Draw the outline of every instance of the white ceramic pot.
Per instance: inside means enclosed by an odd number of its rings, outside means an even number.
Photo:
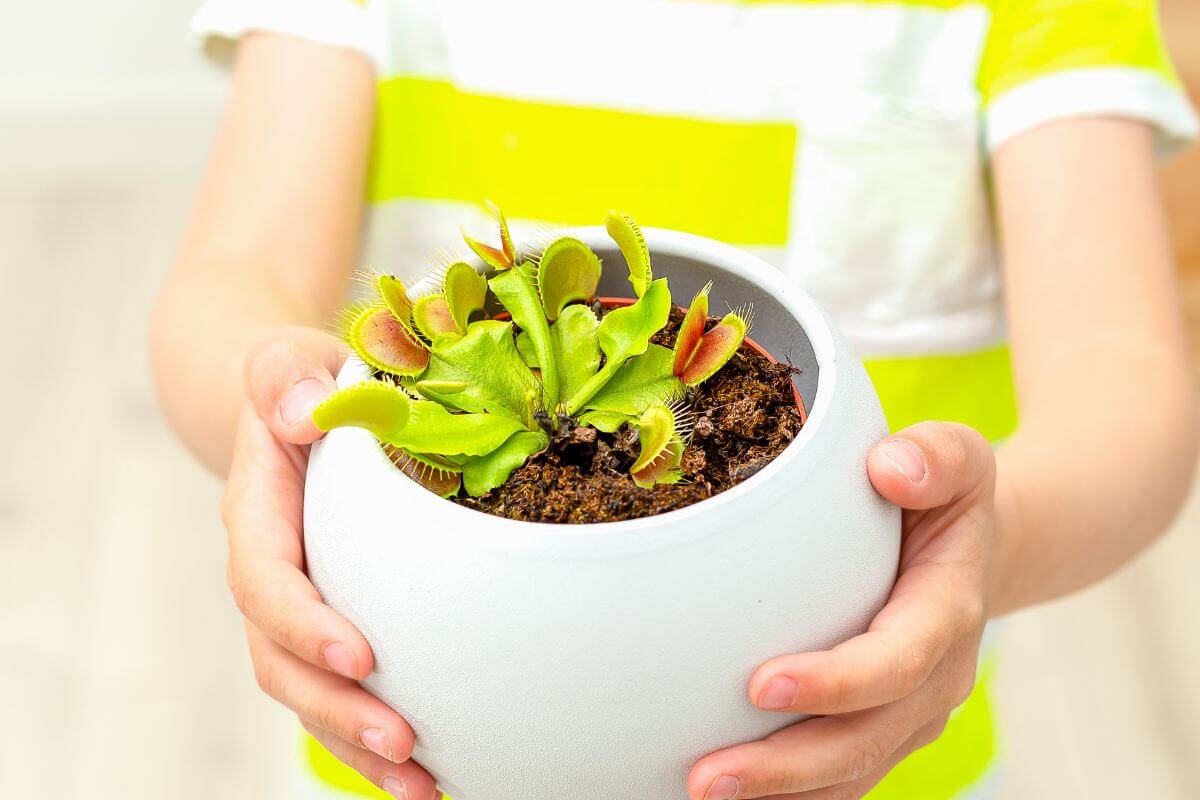
[[[364,685],[404,715],[417,733],[416,758],[455,800],[595,800],[599,798],[686,799],[685,776],[698,757],[721,747],[761,737],[795,720],[755,709],[746,698],[746,683],[756,666],[774,655],[827,648],[863,631],[885,600],[896,575],[900,513],[874,493],[865,472],[866,451],[887,432],[880,406],[862,366],[813,301],[762,260],[726,245],[677,232],[645,230],[657,276],[668,276],[675,301],[683,304],[710,278],[716,303],[755,303],[755,341],[804,370],[797,382],[810,413],[806,426],[781,455],[755,476],[714,498],[659,516],[623,522],[572,526],[515,522],[457,506],[426,491],[396,470],[367,431],[338,428],[313,448],[307,476],[305,535],[309,573],[326,601],[360,628],[375,651],[376,669]],[[575,231],[608,263],[600,294],[628,295],[623,262],[602,228]],[[352,361],[338,378],[342,386],[368,377],[363,365]]]

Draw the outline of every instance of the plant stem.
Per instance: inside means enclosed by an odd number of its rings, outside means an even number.
[[[612,360],[608,360],[596,375],[592,376],[565,405],[565,411],[570,416],[574,416],[613,376],[624,362]]]

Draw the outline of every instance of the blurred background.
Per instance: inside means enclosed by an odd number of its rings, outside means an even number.
[[[5,693],[0,728],[0,798],[270,798],[287,796],[296,732],[291,717],[257,692],[236,615],[224,586],[224,535],[217,516],[219,483],[190,461],[170,435],[155,407],[145,363],[144,333],[149,306],[178,240],[225,94],[224,77],[201,61],[185,39],[195,0],[111,1],[71,5],[68,20],[60,4],[27,3],[0,28],[0,310],[5,342],[0,354],[11,378],[0,398],[4,456],[0,461],[0,677]],[[1013,617],[1005,626],[1001,686],[1007,798],[1200,798],[1200,651],[1195,620],[1200,609],[1200,501],[1195,497],[1171,533],[1117,577],[1081,595]],[[1163,169],[1193,338],[1200,353],[1200,149],[1195,148]],[[1161,13],[1168,40],[1195,100],[1200,100],[1200,1],[1163,0]]]

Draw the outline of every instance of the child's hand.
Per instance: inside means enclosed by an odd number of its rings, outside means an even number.
[[[762,709],[825,715],[784,729],[760,741],[736,746],[706,756],[693,768],[687,784],[692,800],[769,797],[820,800],[860,798],[908,754],[939,737],[951,711],[965,700],[974,684],[993,552],[995,460],[989,444],[971,428],[945,423],[921,423],[892,436],[871,451],[867,470],[878,492],[905,509],[900,574],[888,602],[865,633],[829,651],[782,656],[764,663],[749,682],[749,698]]]
[[[325,605],[305,575],[302,533],[303,489],[309,444],[322,435],[311,422],[310,410],[336,387],[333,377],[346,357],[340,342],[327,334],[308,328],[284,328],[259,345],[247,357],[246,381],[249,400],[240,421],[233,462],[222,503],[222,515],[228,532],[230,549],[228,581],[239,609],[243,612],[252,661],[260,688],[297,714],[307,730],[333,754],[391,794],[413,800],[434,798],[434,780],[410,759],[414,738],[410,727],[398,714],[356,684],[372,670],[373,656],[365,639],[349,622]]]

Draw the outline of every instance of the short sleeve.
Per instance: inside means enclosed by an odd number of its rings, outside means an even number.
[[[362,54],[372,65],[378,75],[388,74],[388,38],[384,7],[386,0],[206,0],[192,18],[191,29],[193,34],[209,53],[221,57],[220,43],[237,40],[250,31],[268,31],[282,33],[333,46],[349,49]]]
[[[1015,135],[1048,121],[1073,116],[1120,116],[1146,121],[1157,128],[1162,153],[1176,152],[1197,135],[1197,119],[1172,66],[1160,32],[1155,0],[994,0],[992,19],[980,69],[979,86],[983,97],[988,147],[992,150]]]

